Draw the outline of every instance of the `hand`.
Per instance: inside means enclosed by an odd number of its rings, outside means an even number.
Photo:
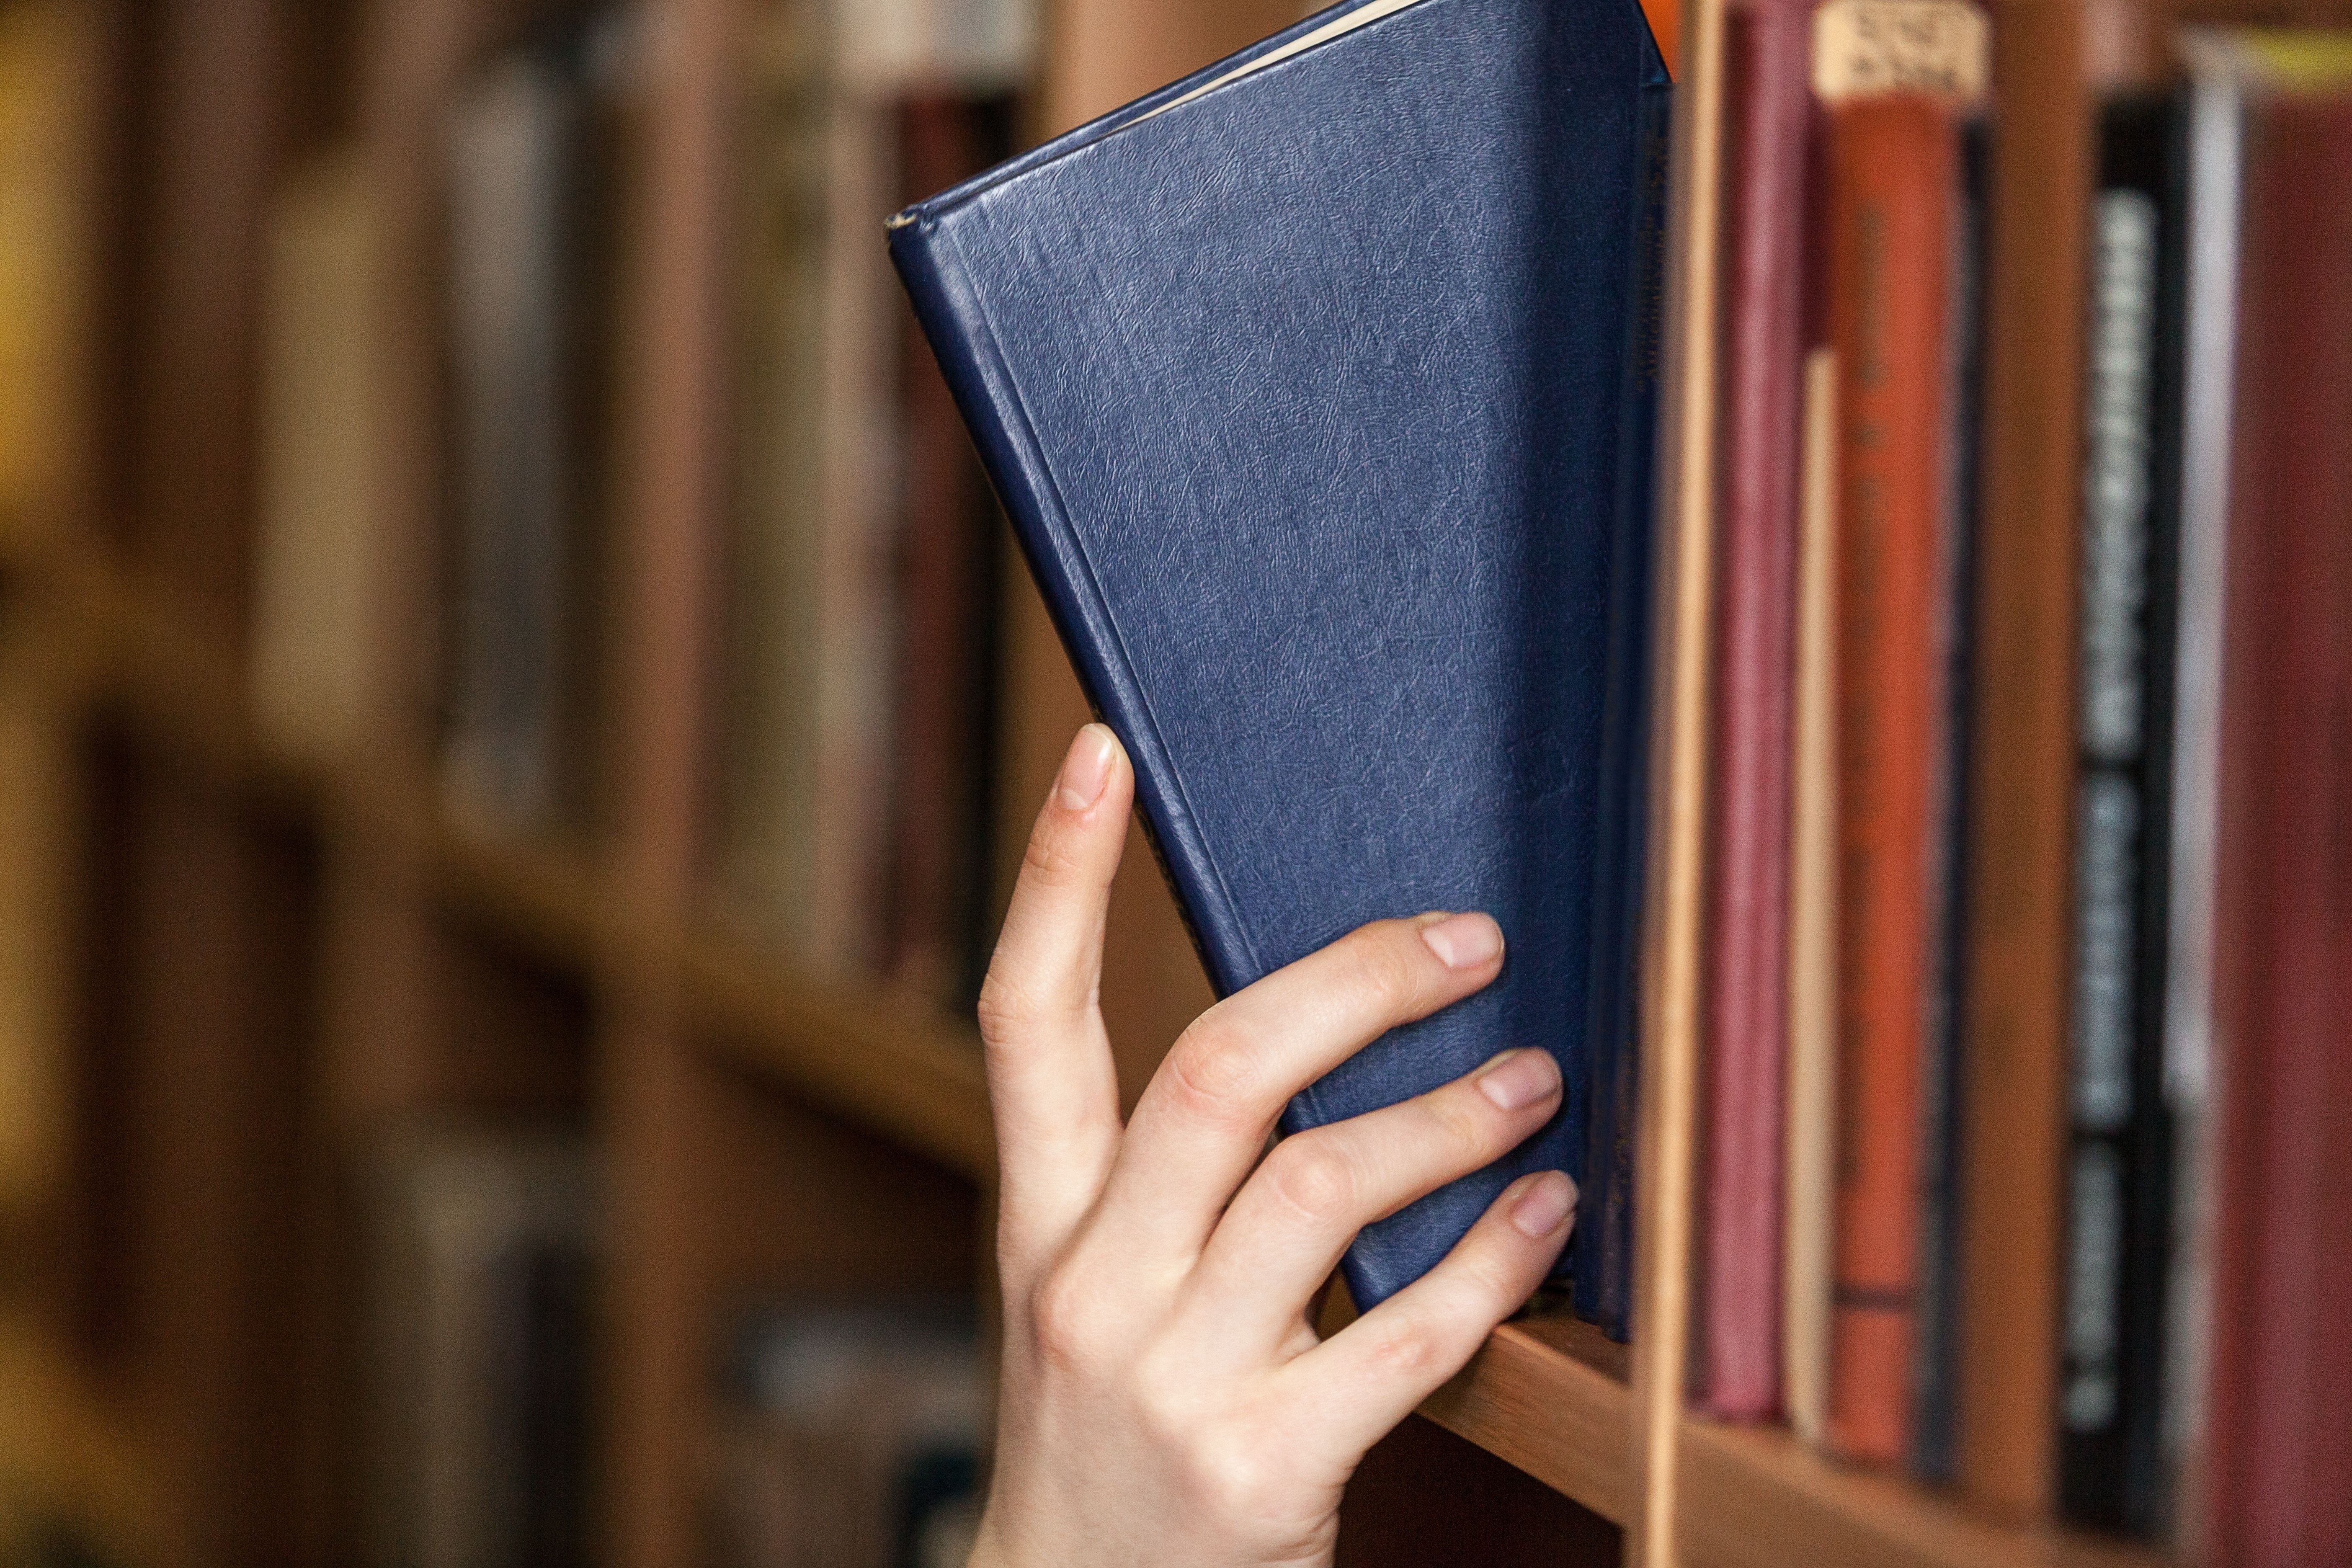
[[[1308,1308],[1359,1227],[1505,1154],[1556,1112],[1559,1071],[1543,1051],[1517,1050],[1417,1100],[1288,1138],[1266,1153],[1265,1142],[1290,1096],[1384,1032],[1478,991],[1501,972],[1503,934],[1484,914],[1430,915],[1373,923],[1220,1003],[1184,1031],[1122,1131],[1112,1060],[1097,1003],[1108,894],[1124,840],[1133,774],[1112,732],[1096,724],[1079,732],[1036,826],[979,1008],[1002,1165],[998,1246],[1006,1311],[996,1472],[972,1568],[1328,1563],[1342,1489],[1368,1447],[1453,1374],[1538,1284],[1567,1238],[1576,1193],[1564,1173],[1540,1173],[1515,1182],[1433,1271],[1323,1343]]]

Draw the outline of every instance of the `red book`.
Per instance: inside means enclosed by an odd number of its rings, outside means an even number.
[[[1706,1081],[1705,1210],[1698,1260],[1698,1332],[1695,1405],[1721,1419],[1769,1420],[1780,1405],[1781,1237],[1796,553],[1802,377],[1807,142],[1811,109],[1811,0],[1755,0],[1728,11],[1725,25],[1725,285],[1721,320],[1723,437],[1719,461],[1720,544],[1717,585],[1712,753],[1716,761],[1709,829],[1704,1018]]]
[[[2235,429],[2230,477],[2221,792],[2215,913],[2214,1035],[2222,1107],[2211,1326],[2212,1363],[2204,1500],[2205,1558],[2211,1568],[2336,1568],[2352,1560],[2352,89],[2324,97],[2262,86],[2258,75],[2246,108]]]
[[[1943,537],[1948,273],[1958,187],[1958,129],[1950,110],[1934,98],[1906,93],[1848,100],[1831,110],[1829,204],[1832,331],[1839,379],[1838,741],[1838,1176],[1829,1444],[1849,1458],[1893,1463],[1908,1451],[1919,1253],[1919,1093],[1939,943],[1941,798],[1948,704],[1946,698],[1947,543]]]

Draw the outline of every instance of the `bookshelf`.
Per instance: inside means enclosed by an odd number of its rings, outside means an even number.
[[[866,1288],[986,1295],[993,1149],[975,1029],[907,994],[807,976],[711,924],[698,891],[729,411],[723,380],[733,97],[751,0],[649,0],[661,44],[642,112],[641,244],[629,260],[619,632],[610,830],[593,846],[496,841],[449,818],[434,777],[434,596],[446,483],[434,231],[436,126],[462,72],[548,9],[525,0],[341,0],[294,22],[268,0],[85,0],[112,205],[99,214],[92,270],[114,303],[91,367],[97,385],[60,527],[38,542],[0,532],[0,611],[30,626],[45,712],[84,759],[89,822],[76,849],[95,895],[79,916],[82,1151],[51,1315],[151,1440],[160,1561],[208,1565],[352,1560],[340,1162],[382,1127],[413,1116],[561,1118],[584,1124],[608,1170],[616,1259],[603,1331],[602,1535],[625,1568],[692,1563],[713,1360],[725,1313],[764,1292]],[[1643,1142],[1643,1319],[1633,1352],[1554,1311],[1508,1323],[1423,1413],[1474,1455],[1457,1496],[1374,1459],[1381,1491],[1350,1517],[1475,1518],[1487,1455],[1549,1489],[1497,1562],[1623,1561],[1653,1568],[2156,1568],[2156,1554],[2049,1529],[1992,1522],[1906,1482],[1841,1470],[1778,1432],[1724,1428],[1682,1411],[1695,1094],[1698,822],[1664,822]],[[247,311],[269,184],[307,144],[347,134],[369,150],[383,226],[377,493],[385,551],[365,626],[372,692],[362,754],[329,763],[274,742],[254,724],[247,679],[256,324]],[[1037,128],[1075,124],[1294,18],[1293,0],[1065,0],[1050,13]],[[1208,993],[1139,840],[1116,890],[1104,1000],[1130,1099]],[[1084,702],[1018,570],[1007,574],[996,860],[1010,865]],[[1709,324],[1685,317],[1675,333],[1673,633],[1680,668],[1704,679]],[[1688,6],[1675,226],[1681,298],[1706,292],[1721,0]],[[1347,1562],[1410,1562],[1402,1531],[1349,1539]],[[1698,765],[1679,689],[1668,765]]]

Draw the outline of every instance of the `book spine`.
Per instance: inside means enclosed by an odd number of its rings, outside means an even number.
[[[2172,682],[2179,511],[2177,485],[2181,221],[2168,171],[2172,117],[2164,99],[2118,100],[2102,114],[2101,184],[2093,210],[2083,523],[2074,956],[2063,1323],[2057,1412],[2059,1512],[2074,1523],[2147,1533],[2157,1529],[2163,1489],[2158,1462],[2171,1132],[2162,1094]]]
[[[2352,1344],[2343,1331],[2344,1302],[2352,1292],[2352,81],[2328,90],[2250,91],[2245,120],[2234,451],[2229,482],[2227,594],[2215,912],[2213,1016],[2222,1110],[2213,1284],[2205,1560],[2216,1565],[2341,1563],[2352,1541]]]
[[[1908,1450],[1918,1263],[1919,1098],[1937,945],[1939,775],[1946,730],[1941,637],[1946,551],[1942,536],[1947,285],[1959,136],[1948,108],[1925,96],[1897,94],[1843,101],[1831,111],[1832,334],[1839,365],[1840,445],[1838,690],[1840,1163],[1829,1441],[1852,1458],[1894,1463]]]
[[[1783,1341],[1784,1402],[1792,1431],[1808,1444],[1822,1444],[1826,1422],[1835,1200],[1836,971],[1835,504],[1837,455],[1836,364],[1833,350],[1819,345],[1808,353],[1794,726],[1789,984],[1789,1047]]]
[[[1990,179],[1982,507],[1974,623],[1976,689],[1968,873],[1954,1479],[1979,1506],[2011,1518],[2047,1514],[2054,1464],[2050,1424],[2058,1324],[2068,931],[2074,757],[2073,714],[2084,227],[2092,174],[2092,110],[2083,81],[2083,19],[2074,0],[1997,4],[1992,47],[2000,116]]]
[[[551,53],[533,50],[504,59],[457,108],[450,139],[451,366],[455,425],[456,595],[446,781],[454,805],[471,819],[504,832],[526,832],[552,826],[560,816],[562,690],[575,479],[566,411],[565,309],[572,303],[566,262],[580,96]]]
[[[1700,1231],[1696,1407],[1720,1418],[1759,1422],[1780,1410],[1782,1121],[1787,1019],[1790,795],[1801,377],[1811,8],[1801,0],[1770,0],[1736,9],[1726,17],[1726,206],[1730,235],[1722,310],[1724,436],[1719,462],[1721,535],[1717,576],[1712,795],[1704,999],[1706,1069],[1705,1218]]]
[[[1212,985],[1219,995],[1230,994],[1264,969],[1181,792],[1098,591],[982,307],[966,281],[951,230],[939,216],[957,192],[894,218],[887,231],[892,259],[1013,529],[1013,533],[1092,710],[1118,732],[1134,762],[1140,813],[1150,826],[1150,840],[1183,910]]]
[[[2217,1052],[2213,1033],[2214,911],[2221,741],[2221,711],[2231,419],[2235,398],[2236,309],[2242,121],[2239,89],[2231,76],[2199,60],[2191,48],[2184,155],[2187,220],[2179,554],[2165,1028],[2165,1098],[2175,1129],[2176,1210],[2167,1293],[2168,1335],[2162,1424],[2166,1468],[2177,1504],[2167,1531],[2182,1559],[2200,1560],[2216,1215]]]
[[[1611,581],[1611,671],[1603,714],[1602,781],[1594,873],[1595,920],[1585,1059],[1589,1075],[1585,1177],[1570,1266],[1575,1310],[1622,1342],[1630,1333],[1633,1208],[1633,1176],[1640,1037],[1641,925],[1644,905],[1652,560],[1651,528],[1655,468],[1655,416],[1662,331],[1670,89],[1657,86],[1643,92],[1640,140],[1642,209],[1635,225],[1622,383]]]
[[[1960,1183],[1965,1026],[1966,883],[1969,857],[1975,605],[1979,523],[1979,442],[1982,372],[1981,342],[1986,124],[1970,120],[1962,136],[1962,178],[1955,193],[1947,318],[1944,495],[1945,597],[1940,620],[1946,731],[1937,809],[1938,847],[1936,970],[1930,984],[1927,1051],[1921,1066],[1920,1278],[1911,1468],[1921,1479],[1939,1484],[1951,1480],[1955,1463],[1963,1205]]]

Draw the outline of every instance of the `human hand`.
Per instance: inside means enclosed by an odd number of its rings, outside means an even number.
[[[1059,1568],[1093,1563],[1210,1568],[1328,1563],[1342,1489],[1366,1450],[1464,1364],[1490,1331],[1533,1292],[1568,1237],[1576,1192],[1564,1173],[1540,1173],[1516,1181],[1432,1273],[1321,1342],[1308,1307],[1359,1227],[1507,1152],[1556,1112],[1559,1068],[1541,1050],[1517,1050],[1419,1099],[1288,1138],[1265,1153],[1265,1141],[1291,1095],[1387,1030],[1477,992],[1501,972],[1503,934],[1485,914],[1434,914],[1372,923],[1214,1005],[1181,1037],[1122,1130],[1111,1054],[1097,1005],[1108,893],[1122,849],[1134,779],[1112,732],[1092,724],[1076,738],[1036,826],[980,1005],[1002,1172],[998,1245],[1006,1319],[996,1472],[971,1568]]]

